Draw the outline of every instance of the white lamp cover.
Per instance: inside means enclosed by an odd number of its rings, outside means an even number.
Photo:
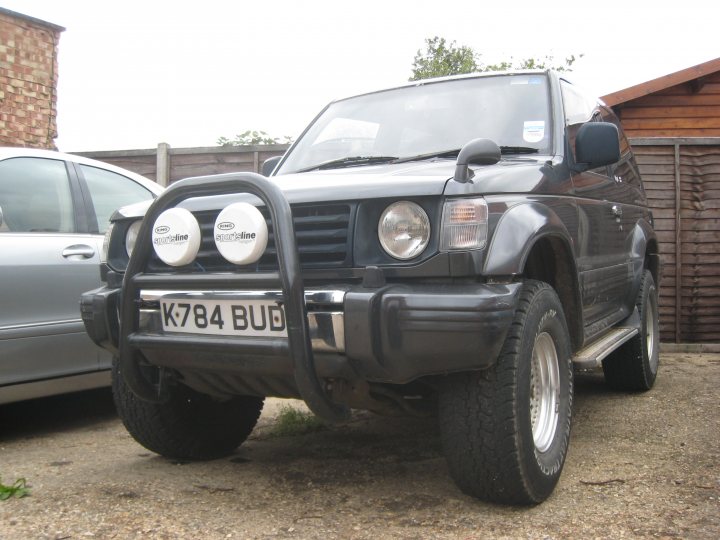
[[[160,259],[165,263],[171,266],[184,266],[194,261],[197,255],[201,241],[201,231],[197,221],[190,211],[180,208],[171,208],[160,214],[153,227],[152,236],[153,248]]]
[[[215,221],[214,236],[217,249],[226,260],[237,265],[245,265],[254,263],[261,257],[267,246],[268,236],[268,231],[265,219],[259,210],[249,203],[239,202],[231,204],[222,210]]]

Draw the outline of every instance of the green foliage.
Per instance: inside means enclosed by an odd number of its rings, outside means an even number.
[[[479,71],[479,66],[477,62],[477,54],[470,48],[465,46],[457,47],[454,41],[448,44],[444,38],[436,36],[426,39],[426,51],[418,50],[413,63],[412,75],[409,80],[414,81],[428,78],[467,73]]]
[[[25,478],[19,478],[11,485],[5,485],[0,482],[0,502],[8,499],[11,497],[21,498],[29,495],[30,493],[29,489],[26,486],[26,482]]]
[[[217,140],[217,144],[221,146],[236,146],[259,145],[285,144],[289,144],[293,142],[292,136],[283,136],[282,141],[277,137],[272,137],[264,131],[252,130],[248,130],[237,135],[232,140],[222,136]]]
[[[491,71],[524,70],[538,70],[551,69],[560,72],[568,72],[572,71],[572,65],[578,60],[584,56],[583,54],[575,55],[574,54],[565,58],[564,63],[559,64],[555,62],[555,57],[546,55],[542,58],[528,58],[517,61],[511,56],[509,61],[504,61],[497,64],[485,65],[479,70],[484,72]]]
[[[326,427],[321,420],[311,413],[303,411],[288,405],[283,405],[281,409],[271,433],[275,436],[286,436],[299,435],[324,429]]]
[[[516,60],[511,56],[509,60],[487,65],[480,62],[480,54],[475,52],[472,48],[465,46],[457,47],[454,40],[448,45],[447,41],[443,38],[436,36],[425,40],[426,51],[418,50],[413,63],[412,75],[409,80],[414,81],[428,78],[479,72],[540,69],[551,69],[562,72],[572,71],[573,64],[583,56],[583,54],[567,56],[562,63],[556,63],[555,58],[547,55],[541,58],[528,58]]]

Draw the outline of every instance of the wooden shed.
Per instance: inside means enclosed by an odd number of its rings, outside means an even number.
[[[655,219],[663,267],[660,288],[660,311],[661,339],[666,342],[693,342],[720,343],[720,58],[607,95],[602,98],[619,116],[634,149]]]

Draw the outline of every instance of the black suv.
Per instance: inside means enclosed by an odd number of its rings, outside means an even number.
[[[84,294],[81,305],[86,327],[94,341],[116,353],[112,383],[119,412],[129,432],[146,448],[173,458],[208,459],[231,453],[253,430],[266,396],[301,398],[323,420],[343,421],[353,407],[383,413],[438,414],[444,449],[452,476],[463,491],[486,500],[516,504],[534,504],[550,496],[562,470],[570,437],[574,366],[601,366],[612,387],[645,391],[653,385],[658,367],[658,244],[634,156],[611,109],[587,97],[555,72],[516,72],[427,80],[330,103],[283,156],[266,162],[265,176],[243,173],[185,179],[170,186],[149,208],[128,207],[116,213],[108,237],[104,287]]]

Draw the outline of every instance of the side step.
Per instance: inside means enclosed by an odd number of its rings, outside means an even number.
[[[638,334],[638,328],[632,327],[615,327],[590,344],[578,351],[576,353],[572,360],[578,367],[585,368],[594,368],[600,366],[603,359],[620,346]]]

